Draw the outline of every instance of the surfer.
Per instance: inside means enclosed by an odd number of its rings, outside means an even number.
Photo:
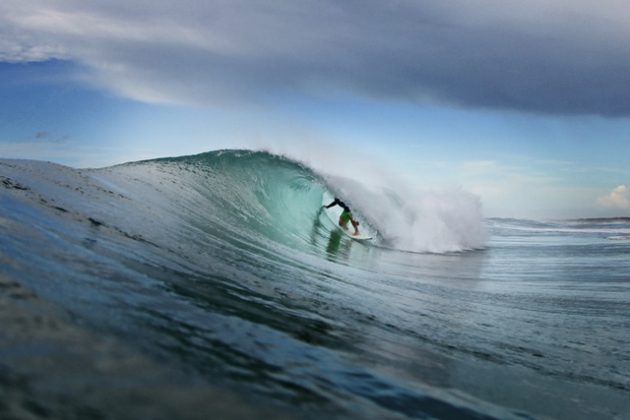
[[[335,197],[334,201],[328,205],[324,205],[325,208],[330,208],[338,204],[343,210],[339,218],[339,226],[345,230],[349,229],[347,227],[348,222],[352,222],[351,223],[354,229],[354,234],[355,236],[359,235],[359,229],[358,231],[359,222],[353,218],[349,207],[342,201]]]

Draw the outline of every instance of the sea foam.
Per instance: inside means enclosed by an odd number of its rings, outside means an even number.
[[[313,146],[297,148],[290,145],[278,143],[263,149],[304,163],[316,172],[322,175],[332,193],[347,201],[358,217],[362,217],[384,241],[385,245],[396,249],[417,252],[445,253],[484,248],[488,237],[480,197],[459,187],[443,189],[431,189],[431,185],[418,186],[381,161],[356,150],[351,153],[329,144],[319,148]]]

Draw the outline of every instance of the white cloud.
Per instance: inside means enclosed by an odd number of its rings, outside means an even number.
[[[597,202],[599,206],[618,209],[630,209],[630,191],[626,185],[620,185],[616,187],[606,195],[598,198]]]
[[[605,7],[593,1],[573,0],[479,0],[475,1],[427,0],[422,2],[361,0],[318,0],[261,2],[253,0],[138,0],[131,2],[124,0],[3,0],[0,4],[0,62],[26,62],[56,58],[71,59],[90,71],[89,81],[124,96],[148,102],[192,103],[220,103],[226,100],[260,100],[281,92],[317,94],[340,90],[372,97],[418,101],[439,100],[466,106],[572,114],[630,115],[630,46],[626,41],[630,33],[630,2],[609,0]]]

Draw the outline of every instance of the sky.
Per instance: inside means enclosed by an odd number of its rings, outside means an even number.
[[[426,190],[461,188],[480,196],[486,216],[541,218],[630,216],[630,16],[630,2],[618,0],[494,0],[354,1],[156,0],[3,0],[0,4],[0,158],[42,159],[77,167],[96,167],[149,158],[190,154],[225,148],[262,148],[298,156],[337,154],[393,170],[409,183]]]

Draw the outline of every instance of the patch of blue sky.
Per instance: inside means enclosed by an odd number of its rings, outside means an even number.
[[[0,139],[7,142],[17,142],[37,138],[59,138],[94,141],[103,140],[109,136],[107,122],[117,119],[135,105],[129,101],[123,100],[88,87],[74,78],[76,68],[73,63],[65,61],[47,61],[24,64],[0,63],[0,77],[3,81],[0,85],[0,123],[2,127]]]
[[[61,163],[85,166],[117,163],[122,160],[163,156],[170,152],[175,154],[199,152],[202,146],[190,148],[185,146],[201,139],[211,137],[210,128],[214,128],[214,134],[220,137],[219,123],[212,124],[212,113],[201,109],[178,106],[147,104],[120,97],[85,83],[80,76],[83,70],[70,61],[51,60],[31,63],[0,63],[0,123],[0,157],[10,157],[48,159]],[[51,148],[67,150],[68,155],[48,153]],[[86,152],[79,157],[76,152],[82,149]]]

